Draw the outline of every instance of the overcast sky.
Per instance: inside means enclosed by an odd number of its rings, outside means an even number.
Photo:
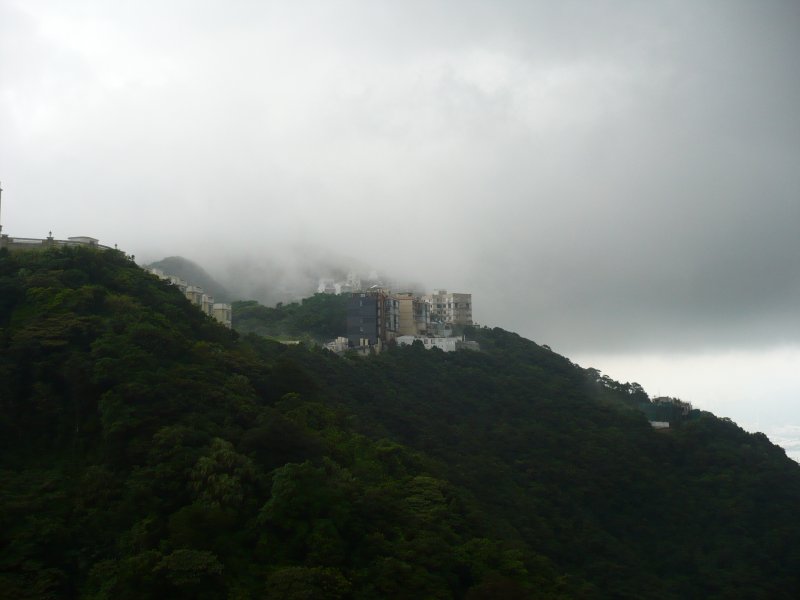
[[[483,323],[504,326],[621,380],[639,380],[649,392],[676,395],[776,437],[800,425],[800,3],[793,0],[634,2],[309,1],[169,1],[149,2],[0,0],[0,171],[3,233],[31,237],[91,235],[149,260],[179,253],[220,272],[241,258],[295,262],[298,256],[340,257],[431,286],[473,292],[476,318]]]

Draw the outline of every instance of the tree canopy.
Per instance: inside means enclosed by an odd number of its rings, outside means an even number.
[[[238,335],[211,321],[171,286],[144,272],[118,252],[66,248],[42,253],[0,253],[0,590],[13,598],[471,598],[794,598],[800,595],[800,519],[800,467],[761,434],[749,434],[730,421],[696,410],[680,417],[667,433],[653,430],[642,410],[641,386],[613,382],[515,334],[498,329],[471,329],[484,351],[445,353],[409,345],[366,358],[340,357],[313,345],[285,346],[256,335]],[[297,305],[295,316],[334,296]]]
[[[320,293],[299,302],[285,304],[281,303],[274,307],[264,306],[255,301],[241,301],[233,303],[233,314],[234,328],[243,333],[254,333],[267,337],[279,339],[303,339],[309,342],[327,342],[337,337],[346,335],[346,314],[347,296]]]

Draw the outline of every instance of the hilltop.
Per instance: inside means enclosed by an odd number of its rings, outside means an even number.
[[[144,272],[119,252],[67,248],[37,253],[0,254],[0,586],[8,597],[170,598],[636,598],[737,597],[794,598],[800,595],[800,467],[761,434],[749,434],[729,421],[695,409],[676,417],[669,432],[653,430],[641,408],[643,389],[606,378],[511,332],[481,327],[469,331],[483,351],[446,353],[409,345],[366,358],[340,357],[314,346],[289,346],[223,328],[201,313],[172,286]]]

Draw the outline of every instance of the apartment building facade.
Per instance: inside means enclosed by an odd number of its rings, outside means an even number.
[[[472,305],[471,294],[465,293],[449,293],[445,290],[434,290],[433,294],[425,295],[424,300],[429,304],[430,320],[440,322],[451,325],[472,325]]]
[[[399,312],[398,335],[419,335],[427,332],[430,324],[429,304],[412,292],[400,292],[393,295],[398,302]]]
[[[372,346],[390,341],[397,336],[400,324],[400,301],[386,290],[378,287],[365,292],[353,293],[350,297],[347,308],[347,337],[351,346]]]

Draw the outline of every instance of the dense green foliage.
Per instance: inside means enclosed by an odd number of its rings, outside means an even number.
[[[241,338],[206,318],[174,288],[143,272],[119,253],[75,248],[43,253],[0,254],[0,595],[17,598],[597,598],[793,598],[800,595],[800,524],[795,515],[800,499],[800,467],[760,434],[749,434],[727,421],[695,410],[668,432],[655,432],[638,408],[640,388],[612,383],[517,335],[497,329],[471,331],[485,351],[448,353],[412,346],[368,358],[341,358],[321,349],[281,345],[256,336]]]
[[[346,331],[346,317],[347,295],[315,294],[314,296],[304,299],[300,303],[280,304],[273,308],[264,306],[255,301],[242,301],[233,303],[233,328],[242,333],[255,333],[262,336],[279,339],[301,339],[311,342],[327,342],[339,336],[344,336]]]

